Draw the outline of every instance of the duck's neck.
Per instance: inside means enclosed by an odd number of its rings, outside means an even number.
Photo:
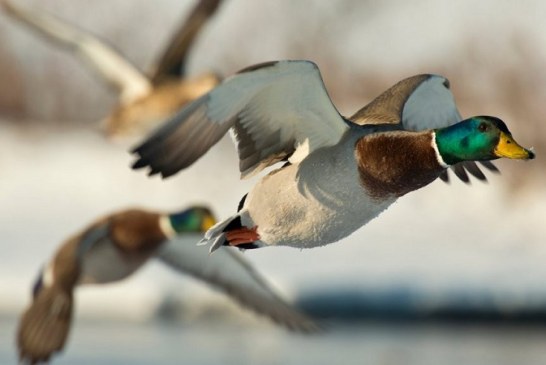
[[[178,235],[177,231],[174,228],[169,215],[167,214],[163,214],[159,216],[159,226],[164,235],[168,238],[172,238]]]
[[[441,157],[436,146],[435,137],[433,131],[419,132],[394,131],[369,135],[362,138],[356,143],[356,155],[361,181],[365,189],[371,196],[380,199],[394,196],[398,197],[427,185],[436,179],[447,166]]]
[[[444,168],[448,168],[450,165],[442,155],[441,150],[440,152],[440,147],[438,144],[437,136],[436,131],[433,131],[432,134],[432,143],[431,143],[436,159],[437,160],[439,165]]]

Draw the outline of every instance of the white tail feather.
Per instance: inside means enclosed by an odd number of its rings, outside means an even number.
[[[224,229],[235,219],[240,216],[240,212],[224,220],[219,222],[212,227],[205,233],[204,238],[199,241],[196,245],[202,246],[210,244],[209,252],[211,253],[221,247],[225,238]]]

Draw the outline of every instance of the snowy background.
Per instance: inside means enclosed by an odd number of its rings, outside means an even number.
[[[249,251],[245,254],[285,295],[296,300],[307,295],[341,289],[370,292],[402,287],[419,293],[423,307],[462,296],[493,298],[494,303],[508,311],[531,307],[546,310],[546,193],[542,153],[546,132],[543,120],[546,95],[546,3],[539,1],[349,1],[277,1],[227,0],[202,35],[190,58],[189,73],[214,70],[226,76],[250,64],[275,59],[311,59],[318,63],[330,94],[342,113],[348,116],[401,78],[425,72],[448,76],[463,116],[490,114],[503,118],[521,145],[535,146],[538,157],[534,162],[500,161],[501,175],[489,175],[489,184],[474,181],[470,187],[454,180],[449,186],[439,181],[401,199],[378,218],[342,242],[307,251],[277,248]],[[42,263],[48,259],[60,242],[100,215],[131,206],[175,210],[192,203],[208,203],[221,218],[232,213],[253,181],[238,181],[236,153],[229,140],[225,139],[192,167],[165,182],[131,170],[128,146],[112,144],[98,134],[96,122],[107,114],[117,98],[78,61],[0,14],[0,235],[0,314],[7,318],[18,314],[30,299],[30,285]],[[23,4],[37,5],[106,39],[142,69],[149,69],[185,12],[192,8],[192,1],[99,0],[92,3],[75,0],[18,1]],[[167,296],[193,303],[217,303],[223,297],[154,263],[123,283],[78,291],[78,318],[112,318],[139,321],[149,319]]]

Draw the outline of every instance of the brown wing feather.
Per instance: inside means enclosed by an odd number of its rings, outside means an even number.
[[[63,290],[60,286],[52,286],[54,287],[45,288],[38,293],[32,304],[24,313],[21,318],[17,336],[17,342],[21,362],[26,361],[33,363],[43,362],[48,361],[51,355],[56,352],[62,350],[69,333],[72,314],[73,303],[72,292]]]
[[[181,77],[185,72],[185,65],[189,51],[199,33],[208,20],[217,10],[222,0],[199,0],[198,3],[185,21],[181,25],[171,40],[168,47],[158,62],[156,68],[151,75],[151,80],[154,85],[160,83],[170,76]]]
[[[402,118],[402,113],[405,103],[415,89],[425,80],[431,75],[418,75],[403,80],[394,85],[371,102],[362,108],[349,118],[352,122],[360,125],[367,124],[397,124],[401,122]]]
[[[88,229],[70,238],[58,249],[51,266],[53,278],[52,283],[46,283],[36,292],[31,304],[21,317],[17,334],[17,345],[19,349],[20,358],[22,362],[37,363],[47,361],[56,352],[62,350],[69,333],[73,309],[73,290],[79,280],[81,272],[81,266],[78,258],[88,236],[89,232],[104,224],[104,218],[92,224]]]

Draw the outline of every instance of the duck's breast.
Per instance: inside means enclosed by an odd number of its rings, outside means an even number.
[[[137,270],[149,259],[150,255],[148,255],[136,252],[132,253],[120,250],[108,238],[104,238],[96,243],[82,256],[82,271],[80,283],[83,284],[94,283],[98,284],[103,283],[107,283],[121,280],[132,274]]]
[[[263,178],[249,194],[245,206],[248,212],[243,218],[243,224],[249,226],[257,224],[262,243],[269,245],[286,245],[296,247],[313,247],[335,242],[347,236],[374,218],[395,201],[394,197],[381,200],[374,199],[367,195],[360,181],[354,153],[355,138],[347,138],[338,145],[319,149],[305,159],[300,164],[288,166]]]

